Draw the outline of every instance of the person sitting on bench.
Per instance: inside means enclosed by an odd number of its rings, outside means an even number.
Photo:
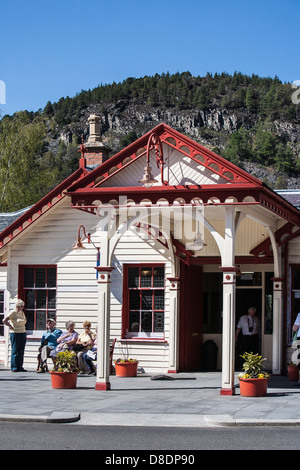
[[[57,347],[57,339],[61,336],[62,332],[61,330],[56,328],[56,323],[54,319],[50,318],[47,321],[47,331],[43,334],[40,347],[39,348],[39,353],[37,357],[38,361],[37,372],[40,373],[46,372],[48,370],[47,363],[47,359],[50,355],[50,352]]]

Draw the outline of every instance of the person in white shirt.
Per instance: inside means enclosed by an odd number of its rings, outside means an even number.
[[[240,356],[246,352],[255,354],[259,353],[260,348],[259,344],[260,328],[260,322],[256,316],[256,308],[251,306],[248,310],[248,314],[241,316],[237,324],[235,340],[238,345],[238,355]]]

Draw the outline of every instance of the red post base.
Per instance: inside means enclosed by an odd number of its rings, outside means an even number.
[[[95,386],[95,390],[97,390],[106,391],[111,389],[111,385],[110,382],[96,382]]]
[[[235,395],[235,389],[233,388],[234,389],[228,388],[229,389],[222,388],[220,392],[220,395],[227,396],[231,395],[229,396]]]

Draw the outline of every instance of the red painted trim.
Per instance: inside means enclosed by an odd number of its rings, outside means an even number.
[[[121,335],[121,339],[125,339],[126,333],[126,328],[128,327],[129,321],[129,303],[128,282],[128,269],[129,265],[124,264],[123,267],[123,277],[122,298],[122,322]]]
[[[46,268],[44,269],[51,268],[55,268],[56,270],[56,289],[55,287],[56,295],[56,302],[57,300],[57,265],[51,264],[45,264],[41,265],[37,264],[35,265],[31,264],[29,265],[25,264],[27,265],[19,265],[18,276],[18,298],[24,301],[25,303],[25,312],[26,314],[26,309],[25,294],[26,290],[24,287],[24,272],[25,268]],[[48,309],[48,305],[45,310],[48,312],[48,310],[55,310],[57,313],[57,308],[53,309]],[[36,325],[35,323],[36,319],[36,315],[34,318],[34,330],[36,330]],[[48,290],[49,289],[45,287],[45,289],[47,289]],[[36,291],[36,288],[33,289]]]
[[[256,258],[253,256],[248,256],[244,255],[246,256],[236,256],[235,258],[235,262],[237,265],[250,264],[273,264],[273,257],[271,258]],[[193,265],[208,265],[221,264],[221,257],[203,256],[204,257],[199,256],[201,257],[194,258],[190,258],[190,264]]]
[[[152,133],[156,133],[164,143],[172,147],[172,143],[166,142],[166,138],[173,138],[176,142],[176,150],[180,151],[180,147],[185,146],[189,147],[190,151],[189,157],[192,158],[196,155],[199,154],[203,156],[205,161],[203,164],[207,167],[210,163],[216,163],[222,170],[221,174],[227,171],[231,172],[234,176],[236,181],[243,181],[250,182],[259,187],[263,185],[262,182],[245,171],[226,160],[213,152],[190,139],[184,135],[173,129],[164,123],[160,123],[160,124],[112,157],[85,177],[82,183],[76,183],[69,189],[72,191],[79,189],[81,186],[94,185],[97,178],[106,174],[108,175],[108,171],[114,167],[118,167],[126,158],[130,157],[133,159],[138,158],[135,154],[139,149],[144,147],[146,149],[148,140]],[[210,169],[216,173],[218,173],[216,170]],[[186,154],[183,150],[180,152]]]
[[[99,272],[111,272],[116,268],[112,267],[102,267],[101,266],[93,268],[95,269]]]
[[[165,342],[165,337],[159,338],[144,338],[140,337],[126,338],[126,329],[128,329],[129,323],[129,293],[130,291],[128,287],[128,272],[130,267],[137,267],[139,268],[143,266],[152,267],[165,267],[164,263],[147,262],[143,263],[142,262],[138,263],[131,263],[127,264],[127,263],[123,265],[123,280],[122,303],[122,320],[121,341],[143,341],[147,342],[152,341]],[[160,290],[165,290],[165,284],[164,287]],[[153,290],[152,286],[149,290]]]
[[[106,391],[111,390],[111,386],[110,382],[96,382],[95,386],[95,390],[104,391]]]
[[[37,220],[40,219],[38,218],[46,212],[42,212],[42,210],[45,206],[52,207],[64,197],[65,197],[64,191],[75,181],[77,181],[85,175],[87,174],[87,170],[80,168],[70,176],[49,193],[33,206],[29,209],[11,224],[2,231],[0,235],[0,248],[7,244],[18,235],[24,231],[28,227]],[[23,227],[23,224],[29,221],[29,224],[25,227]],[[58,201],[53,202],[51,201],[56,198],[59,198]],[[34,215],[39,215],[34,220],[32,219]],[[9,237],[8,241],[4,243],[5,238]],[[19,232],[15,234],[14,233],[17,229]]]
[[[220,395],[223,396],[230,396],[228,395],[232,396],[235,395],[235,389],[233,388],[222,388],[220,392]]]
[[[300,264],[294,264],[290,263],[289,265],[291,272],[290,277],[291,275],[290,281],[291,285],[290,289],[291,295],[291,326],[292,326],[296,319],[298,312],[299,311],[295,311],[295,296],[293,290],[294,292],[295,287],[294,282],[295,274],[295,270],[296,268],[300,268]],[[289,278],[288,277],[286,281],[287,283],[289,282]]]
[[[95,200],[100,199],[102,204],[107,204],[114,200],[120,196],[124,196],[138,204],[145,198],[149,199],[152,204],[156,204],[160,198],[166,199],[169,204],[173,204],[175,200],[180,198],[186,201],[181,205],[193,204],[193,200],[199,198],[206,204],[213,197],[217,198],[220,202],[208,203],[212,206],[216,205],[229,204],[225,202],[228,197],[233,195],[237,200],[234,205],[261,205],[278,216],[286,220],[294,225],[300,225],[300,211],[286,201],[281,198],[273,191],[263,186],[259,186],[251,182],[242,183],[209,185],[163,186],[153,186],[149,188],[139,187],[112,187],[108,188],[102,187],[97,188],[87,187],[82,187],[74,191],[70,189],[66,192],[72,199],[72,205],[82,209],[83,207],[88,208],[92,207]],[[253,197],[255,202],[244,202],[244,199],[249,196]]]
[[[239,272],[240,270],[240,268],[235,266],[229,267],[224,267],[220,266],[219,269],[223,272]]]

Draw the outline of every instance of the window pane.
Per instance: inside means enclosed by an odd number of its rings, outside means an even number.
[[[35,291],[31,289],[32,290],[29,290],[25,291],[25,304],[26,310],[30,309],[34,309],[35,307]]]
[[[152,332],[152,312],[142,312],[142,321],[141,330],[145,332]]]
[[[142,291],[142,310],[152,310],[152,291]]]
[[[34,311],[30,310],[31,311],[26,310],[27,323],[26,324],[26,329],[31,330],[35,329],[34,328]]]
[[[56,320],[56,311],[48,311],[47,319],[51,318],[52,319]]]
[[[0,291],[0,302],[4,302],[4,291]]]
[[[0,322],[1,320],[0,327],[0,336],[4,336],[4,324],[3,326],[2,321],[3,319],[1,315],[0,318]]]
[[[132,332],[139,332],[139,312],[129,312],[129,331]]]
[[[294,267],[293,274],[293,289],[295,289],[299,290],[300,288],[300,268],[296,267]]]
[[[48,268],[47,271],[47,287],[54,288],[52,287],[56,287],[56,268]]]
[[[46,300],[47,300],[46,291],[37,291],[36,294],[36,308],[39,309],[46,309],[47,305]]]
[[[34,268],[25,268],[24,271],[24,287],[34,287]]]
[[[128,284],[129,282],[129,288],[132,287],[139,287],[139,268],[131,267],[128,270],[128,275],[129,279]]]
[[[48,309],[55,309],[56,307],[56,291],[48,291]]]
[[[46,311],[40,311],[36,313],[36,329],[39,330],[45,330],[46,328]]]
[[[163,334],[164,330],[164,301],[165,271],[163,266],[151,266],[146,265],[142,266],[131,266],[127,268],[128,278],[128,314],[126,327],[130,337],[138,336],[145,337],[144,333],[150,334],[155,333]]]
[[[151,287],[152,272],[152,268],[150,267],[142,267],[141,270],[141,287]]]
[[[56,319],[56,267],[41,267],[43,266],[29,267],[23,266],[24,279],[25,309],[25,314],[28,320],[27,323],[27,329],[45,330],[47,318],[51,318]],[[1,296],[0,298],[0,306],[1,304]]]
[[[129,309],[132,310],[139,310],[140,308],[140,291],[136,291],[134,290],[129,292]]]
[[[154,291],[154,309],[160,310],[164,310],[164,291]]]
[[[239,276],[237,276],[236,281],[237,286],[261,286],[262,284],[262,273],[260,272],[247,272],[243,273]]]
[[[164,312],[154,312],[154,332],[163,332],[164,330]]]
[[[2,301],[0,304],[0,313],[1,315],[4,311],[4,304]]]
[[[36,276],[35,287],[39,288],[41,287],[45,287],[46,283],[46,272],[45,268],[36,268]]]
[[[164,287],[164,267],[157,267],[153,268],[153,287]]]

